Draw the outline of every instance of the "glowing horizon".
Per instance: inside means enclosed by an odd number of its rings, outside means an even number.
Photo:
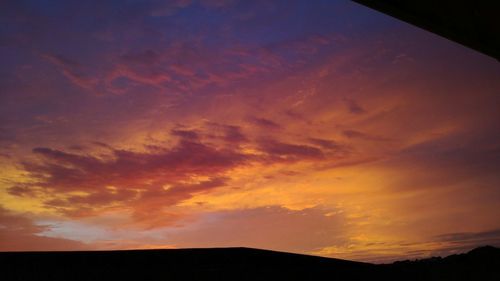
[[[0,43],[2,62],[0,80],[0,251],[212,247],[252,247],[365,261],[383,261],[459,253],[484,244],[500,246],[500,126],[500,65],[494,59],[349,1],[177,1],[86,1],[82,3],[63,1],[15,1],[0,9],[0,16],[7,25],[0,30]]]

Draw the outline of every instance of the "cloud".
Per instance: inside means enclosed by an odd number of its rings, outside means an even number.
[[[350,113],[355,114],[361,114],[366,112],[366,110],[357,103],[354,99],[348,98],[344,98],[343,100],[347,107]]]
[[[390,140],[390,139],[383,137],[374,135],[366,134],[366,133],[355,130],[345,130],[341,132],[343,133],[342,134],[348,138],[354,139],[358,139],[370,141],[386,141]]]
[[[153,1],[150,9],[151,9],[150,15],[154,17],[169,16],[170,16],[179,10],[187,7],[193,2],[190,0],[176,0],[172,1]]]
[[[479,232],[470,232],[452,233],[448,233],[435,236],[434,240],[438,242],[445,242],[449,243],[454,246],[458,246],[463,249],[466,250],[476,247],[488,245],[495,246],[500,246],[500,229],[496,229],[487,231]]]
[[[224,136],[224,140],[230,143],[239,143],[244,142],[248,140],[246,136],[241,132],[241,128],[237,126],[225,126],[224,130],[225,130]]]
[[[199,138],[199,133],[194,130],[176,129],[171,130],[171,132],[172,135],[178,136],[184,139],[194,140],[198,140]]]
[[[300,38],[288,39],[258,46],[245,46],[237,36],[226,38],[215,38],[216,45],[207,38],[211,38],[205,30],[190,30],[190,24],[182,27],[188,29],[182,36],[176,35],[182,28],[176,28],[177,23],[168,21],[174,30],[171,36],[167,36],[168,40],[151,40],[152,37],[164,37],[164,26],[158,26],[147,19],[151,17],[170,15],[183,8],[190,6],[190,1],[182,1],[131,3],[123,7],[126,17],[117,15],[113,11],[112,4],[98,3],[92,16],[97,17],[96,22],[104,18],[103,22],[93,27],[92,37],[86,39],[100,47],[102,42],[94,42],[104,40],[119,45],[135,47],[114,48],[97,53],[86,52],[85,64],[75,62],[84,58],[71,59],[57,54],[43,52],[42,58],[58,67],[60,72],[73,84],[94,94],[122,94],[148,91],[168,93],[172,95],[183,93],[196,93],[200,91],[211,91],[215,88],[224,88],[256,80],[269,79],[271,74],[277,76],[294,67],[299,67],[314,54],[329,43],[328,37],[317,35],[308,35]],[[144,43],[137,49],[131,38],[144,39]],[[213,28],[224,33],[228,27],[216,24]],[[89,14],[88,7],[72,7],[68,6],[64,8],[79,9]],[[65,44],[73,46],[81,43],[72,41]],[[213,3],[226,3],[226,1],[216,1]]]
[[[208,122],[207,124],[209,132],[215,137],[221,139],[229,144],[240,144],[249,141],[248,137],[244,134],[240,126],[232,125],[221,124],[213,122]]]
[[[98,79],[91,77],[84,71],[84,66],[72,60],[62,56],[53,54],[43,54],[41,57],[45,60],[59,67],[63,75],[71,81],[71,82],[79,87],[89,90],[91,90],[95,88],[98,82]]]
[[[212,8],[227,8],[233,5],[237,1],[233,0],[202,0],[201,2],[204,6]]]
[[[50,226],[36,225],[28,217],[14,213],[0,206],[0,251],[43,251],[66,250],[82,250],[87,248],[87,245],[77,241],[60,238],[55,238],[43,236],[43,232],[48,230]]]
[[[9,154],[5,153],[0,153],[0,158],[12,159],[11,158],[11,156]]]
[[[405,147],[384,160],[383,165],[392,171],[399,173],[400,177],[394,177],[393,191],[402,191],[406,189],[423,190],[428,191],[449,189],[462,190],[459,192],[455,191],[453,196],[454,200],[461,198],[466,201],[473,200],[480,202],[488,202],[492,198],[496,198],[500,193],[498,189],[494,188],[495,184],[500,178],[497,172],[500,162],[499,154],[500,148],[496,141],[499,136],[498,131],[492,130],[485,132],[473,130],[465,130],[446,134],[438,135]],[[402,176],[408,169],[412,172]],[[446,200],[450,204],[455,201]]]
[[[143,84],[144,85],[151,86],[155,87],[159,89],[164,89],[167,87],[167,83],[172,81],[173,79],[169,73],[164,69],[160,67],[132,67],[128,65],[124,64],[119,64],[114,67],[114,70],[107,74],[105,80],[106,85],[108,89],[119,89],[114,84],[121,78],[125,78],[131,81]]]
[[[127,53],[120,56],[119,57],[120,60],[127,63],[141,65],[151,65],[156,64],[159,62],[161,58],[161,54],[156,51],[149,49],[144,51],[133,53]]]
[[[104,184],[131,187],[143,181],[160,180],[165,177],[172,179],[184,180],[193,175],[208,175],[224,171],[240,164],[246,160],[246,156],[236,151],[215,148],[204,144],[182,138],[175,147],[154,153],[142,152],[136,152],[125,150],[114,150],[111,155],[112,160],[103,160],[93,156],[74,154],[48,148],[36,148],[32,151],[43,159],[41,164],[31,163],[24,163],[26,170],[41,179],[45,179],[40,182],[40,185],[55,188],[67,188],[71,189],[92,188],[96,185]],[[51,175],[48,179],[40,174]]]
[[[152,189],[145,191],[140,200],[134,205],[134,210],[133,217],[141,228],[149,229],[170,226],[183,217],[182,213],[163,210],[165,206],[169,206],[190,198],[196,193],[209,192],[209,191],[226,185],[227,177],[214,177],[207,180],[201,181],[194,183],[179,183],[165,186],[163,189]],[[154,209],[155,215],[150,215]]]
[[[21,196],[33,196],[41,192],[47,195],[65,195],[44,201],[47,206],[70,216],[91,215],[93,210],[117,204],[123,208],[130,208],[135,211],[146,208],[150,211],[155,210],[155,206],[159,207],[169,207],[191,197],[195,193],[207,191],[224,185],[226,180],[224,174],[236,167],[243,165],[249,160],[249,156],[227,148],[219,148],[198,142],[187,132],[174,131],[180,138],[177,144],[170,148],[158,148],[153,151],[137,152],[126,150],[111,149],[110,154],[105,159],[90,155],[78,154],[42,147],[33,149],[33,153],[39,156],[40,160],[36,162],[23,162],[24,168],[36,182],[31,184],[17,185],[11,187],[9,191],[12,195]],[[83,195],[74,195],[74,192],[83,192]]]
[[[145,145],[143,151],[119,149],[104,143],[97,142],[91,143],[98,148],[99,154],[92,154],[92,145],[83,150],[70,150],[66,151],[45,147],[37,147],[32,150],[38,161],[24,161],[20,163],[24,171],[31,179],[30,183],[13,183],[8,190],[10,194],[18,197],[37,198],[43,202],[46,207],[73,218],[95,216],[104,211],[118,208],[130,212],[136,224],[146,228],[159,227],[177,220],[184,215],[170,209],[200,193],[209,192],[231,184],[231,171],[249,165],[278,165],[295,162],[324,163],[345,158],[344,147],[333,141],[313,138],[308,141],[314,144],[289,143],[271,139],[249,140],[239,126],[222,124],[213,122],[207,122],[198,128],[186,128],[180,125],[169,131],[176,141],[169,145]],[[155,213],[155,219],[151,219],[151,212]],[[253,149],[245,150],[248,146]]]
[[[17,196],[35,196],[35,191],[30,184],[16,183],[8,188],[8,190],[9,194]]]
[[[261,150],[273,158],[278,158],[284,160],[309,159],[320,159],[325,157],[323,151],[316,147],[300,144],[293,144],[285,143],[273,140],[261,140],[259,144]]]
[[[155,87],[159,89],[192,93],[197,91],[210,89],[214,87],[221,88],[230,86],[236,83],[243,83],[256,78],[262,79],[264,74],[268,75],[273,71],[278,74],[287,68],[281,63],[282,57],[291,52],[287,44],[276,46],[271,53],[267,48],[255,47],[244,47],[236,40],[226,40],[215,48],[205,42],[206,34],[198,34],[198,36],[191,36],[184,39],[176,38],[165,46],[157,46],[140,51],[130,51],[120,55],[113,60],[112,71],[107,73],[103,79],[106,86],[113,90],[113,84],[119,84],[119,79],[128,79],[141,84]],[[299,49],[292,49],[295,53]]]
[[[273,121],[265,118],[249,117],[248,120],[251,123],[260,127],[264,129],[280,129],[281,127],[280,125]]]
[[[336,149],[340,147],[340,145],[336,142],[334,140],[330,140],[315,138],[308,138],[309,142],[311,142],[311,143],[319,146],[326,149]]]

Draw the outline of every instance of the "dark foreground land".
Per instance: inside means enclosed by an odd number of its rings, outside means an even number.
[[[93,252],[8,252],[0,253],[0,280],[42,280],[57,281],[86,280],[90,281],[127,280],[330,280],[470,280],[478,281],[485,280],[500,281],[500,249],[492,247],[481,247],[464,254],[450,256],[445,258],[434,258],[415,261],[396,262],[392,264],[378,265],[311,256],[245,248],[184,249],[172,250],[97,251]]]

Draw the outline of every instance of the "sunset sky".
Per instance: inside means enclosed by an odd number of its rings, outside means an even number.
[[[244,246],[365,261],[380,262],[463,252],[485,244],[500,246],[500,63],[492,58],[347,0],[327,1],[238,1],[224,0],[132,1],[30,1],[1,1],[0,14],[0,251],[165,248]]]

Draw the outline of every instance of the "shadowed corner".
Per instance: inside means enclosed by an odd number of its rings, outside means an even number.
[[[496,1],[483,0],[475,1],[446,1],[438,2],[430,0],[410,1],[378,0],[353,0],[353,1],[364,5],[434,33],[473,49],[487,55],[500,60],[500,21],[497,14],[500,9],[500,2]]]

